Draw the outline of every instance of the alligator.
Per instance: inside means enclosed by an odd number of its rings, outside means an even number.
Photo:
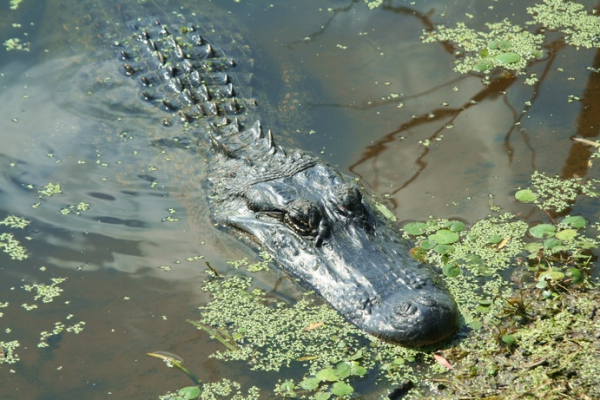
[[[148,1],[137,3],[127,2],[98,13],[98,8],[109,7],[101,2],[86,2],[81,30],[91,26],[99,35],[101,46],[116,59],[120,74],[135,85],[140,102],[154,108],[165,126],[177,124],[195,133],[194,140],[208,154],[209,168],[207,185],[213,220],[222,228],[245,237],[270,253],[281,269],[318,294],[351,323],[370,334],[401,345],[420,347],[438,342],[449,337],[457,330],[459,315],[455,302],[439,278],[429,267],[410,256],[410,243],[403,239],[398,228],[378,210],[371,197],[355,178],[345,174],[315,156],[297,149],[285,149],[275,143],[271,131],[263,127],[258,113],[259,105],[247,95],[251,59],[245,46],[213,27],[204,16],[177,7],[166,13],[171,1]]]

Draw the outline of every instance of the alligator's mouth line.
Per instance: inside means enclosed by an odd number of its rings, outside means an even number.
[[[115,43],[121,72],[139,82],[142,100],[151,103],[184,123],[198,127],[201,138],[212,145],[209,178],[211,212],[218,225],[240,232],[269,252],[284,271],[297,278],[320,295],[349,321],[365,331],[386,340],[411,346],[420,346],[437,342],[450,336],[458,328],[458,311],[455,303],[445,288],[436,282],[428,268],[409,256],[410,245],[402,239],[399,230],[379,212],[355,180],[315,157],[299,150],[285,150],[277,146],[270,131],[264,131],[259,120],[246,106],[237,83],[242,81],[244,59],[234,59],[210,37],[219,33],[186,22],[182,14],[170,17],[169,26],[148,15],[125,24],[133,33],[126,41]]]

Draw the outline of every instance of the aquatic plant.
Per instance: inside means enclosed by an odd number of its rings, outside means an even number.
[[[442,271],[448,286],[459,304],[465,327],[451,345],[433,352],[429,349],[407,349],[382,342],[357,330],[325,304],[318,304],[310,293],[290,306],[252,287],[252,277],[236,275],[225,277],[212,273],[204,289],[212,294],[213,300],[201,308],[201,318],[192,324],[223,343],[224,348],[210,356],[224,360],[245,360],[254,371],[279,371],[301,367],[305,371],[301,377],[278,380],[273,390],[281,396],[319,399],[352,397],[355,391],[354,382],[366,378],[396,386],[410,399],[432,394],[432,388],[442,396],[545,395],[561,390],[576,396],[598,394],[595,379],[598,369],[588,366],[594,362],[595,333],[600,329],[600,318],[592,312],[600,296],[596,282],[591,277],[593,250],[598,244],[597,239],[590,235],[588,222],[580,216],[567,216],[541,224],[528,224],[510,213],[503,213],[496,206],[488,217],[469,226],[459,220],[435,219],[405,224],[405,234],[416,242],[412,254]],[[545,191],[547,180],[538,172],[532,176],[532,189],[526,189],[546,200],[529,203],[541,210],[544,205],[555,210],[558,200],[572,202],[571,181],[552,177],[552,186],[565,190]],[[238,268],[250,265],[247,259],[231,263]],[[428,364],[428,369],[414,369],[414,365]]]
[[[525,26],[517,25],[507,19],[497,22],[485,24],[487,31],[478,31],[469,27],[463,22],[458,22],[455,27],[439,26],[434,30],[424,32],[422,38],[423,43],[450,42],[455,48],[455,70],[460,73],[477,72],[488,73],[498,67],[519,74],[525,74],[524,70],[528,63],[544,55],[543,46],[548,31],[558,31],[563,34],[565,42],[578,48],[600,47],[600,17],[585,10],[584,5],[560,0],[544,0],[543,3],[527,8],[526,12],[533,16],[530,21],[525,22]],[[528,30],[532,26],[540,26],[546,29],[533,33]]]

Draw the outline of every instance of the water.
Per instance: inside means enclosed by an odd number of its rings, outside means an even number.
[[[0,11],[1,41],[17,36],[32,43],[32,53],[0,52],[0,134],[3,138],[0,153],[0,216],[17,215],[32,221],[28,228],[9,230],[28,250],[29,258],[20,262],[0,254],[0,302],[9,301],[2,318],[0,340],[20,340],[20,363],[0,366],[1,398],[63,399],[70,398],[149,398],[191,383],[182,373],[144,355],[147,351],[162,350],[178,354],[207,382],[224,377],[248,379],[243,364],[225,364],[206,358],[219,344],[185,323],[208,298],[200,289],[207,261],[223,274],[232,271],[226,261],[257,256],[251,249],[211,226],[203,190],[202,163],[186,152],[173,149],[167,156],[149,148],[135,134],[154,127],[142,116],[100,104],[96,110],[72,97],[65,71],[80,73],[77,54],[57,59],[45,51],[36,29],[47,25],[60,29],[62,25],[45,19],[42,2],[25,1],[18,11]],[[422,30],[441,22],[451,25],[472,13],[472,27],[481,28],[484,20],[518,19],[511,2],[393,2],[371,11],[360,1],[236,2],[216,1],[233,15],[259,44],[270,67],[264,67],[265,92],[274,107],[265,111],[274,122],[275,138],[319,154],[327,161],[356,176],[375,193],[389,196],[386,203],[401,220],[422,220],[431,215],[475,221],[488,213],[491,194],[503,209],[530,216],[530,208],[515,203],[512,194],[536,169],[566,177],[598,174],[587,166],[585,150],[570,139],[573,135],[596,138],[599,125],[595,118],[599,99],[589,93],[600,93],[598,75],[585,67],[600,66],[596,52],[553,43],[547,50],[551,54],[528,68],[543,78],[537,86],[524,85],[521,78],[505,77],[486,87],[478,75],[458,75],[452,71],[454,54],[440,44],[421,44]],[[66,277],[62,296],[29,312],[20,305],[33,303],[33,294],[22,289],[25,284],[48,283],[55,277]],[[78,335],[66,332],[51,338],[48,348],[37,349],[41,331],[50,331],[59,320],[68,326],[85,320],[85,330]],[[64,193],[41,199],[38,191],[50,182],[60,183]],[[594,218],[598,204],[587,200],[573,210]],[[259,284],[270,291],[280,275],[275,272],[259,276]],[[567,101],[569,95],[586,96],[587,103]],[[77,212],[77,204],[89,203],[89,210]],[[115,131],[117,117],[123,119],[123,130]],[[92,83],[96,77],[93,69],[87,72]],[[12,22],[20,22],[24,28],[11,27]]]

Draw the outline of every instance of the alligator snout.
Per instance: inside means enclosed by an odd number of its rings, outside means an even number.
[[[447,292],[428,287],[431,293],[423,293],[413,292],[397,293],[384,301],[380,309],[373,312],[378,314],[378,318],[374,318],[373,321],[380,321],[372,329],[383,339],[413,347],[421,347],[438,342],[449,337],[458,329],[459,321],[459,314],[455,303]]]

